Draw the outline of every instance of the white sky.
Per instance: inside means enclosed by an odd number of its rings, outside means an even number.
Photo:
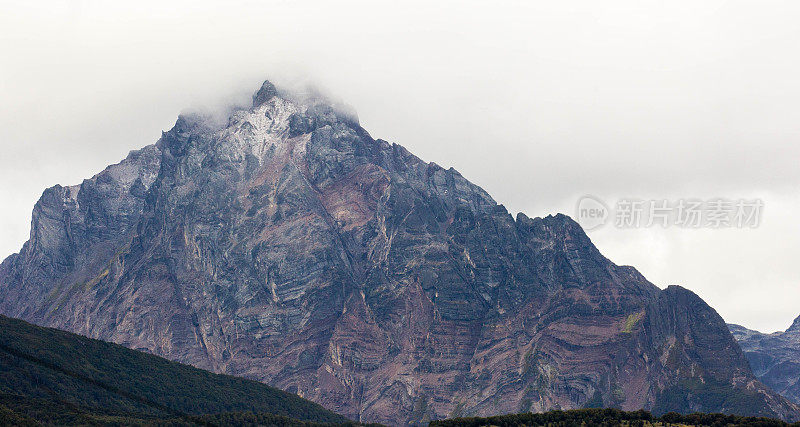
[[[463,2],[230,2],[28,2],[0,1],[0,258],[17,251],[28,237],[31,209],[46,186],[76,183],[124,157],[128,151],[154,142],[186,107],[219,105],[249,96],[266,77],[281,82],[314,81],[357,109],[362,123],[373,136],[399,143],[424,159],[455,168],[509,208],[535,217],[558,211],[573,215],[578,197],[590,193],[612,203],[619,197],[670,199],[694,197],[761,198],[766,203],[761,227],[756,229],[682,230],[678,228],[623,230],[607,227],[588,233],[603,253],[616,263],[633,265],[658,286],[680,284],[698,293],[728,321],[764,331],[784,330],[800,312],[800,224],[793,216],[800,211],[800,4],[795,1]]]

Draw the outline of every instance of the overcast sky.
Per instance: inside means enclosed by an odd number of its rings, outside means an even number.
[[[767,332],[785,329],[800,312],[800,224],[795,217],[800,209],[800,2],[793,1],[467,2],[254,2],[95,2],[91,1],[33,2],[0,1],[0,258],[17,251],[29,235],[31,208],[46,187],[79,183],[137,148],[154,142],[187,107],[213,107],[248,97],[266,77],[285,83],[311,80],[354,107],[371,135],[404,145],[423,159],[455,168],[513,211],[535,216],[558,212],[574,215],[578,198],[589,193],[611,205],[618,199],[759,198],[765,203],[760,227],[754,229],[600,228],[588,234],[611,261],[635,266],[658,287],[677,283],[698,293],[728,321]]]

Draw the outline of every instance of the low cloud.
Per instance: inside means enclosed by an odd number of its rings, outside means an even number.
[[[560,211],[572,215],[578,198],[589,193],[608,200],[626,197],[676,199],[694,197],[759,198],[765,201],[765,215],[759,229],[691,232],[672,229],[594,230],[589,235],[613,262],[636,265],[656,285],[681,284],[699,293],[729,321],[768,331],[785,328],[800,312],[800,272],[793,264],[800,254],[800,227],[793,214],[800,211],[799,129],[800,61],[795,52],[800,39],[800,3],[779,1],[767,5],[730,2],[569,2],[448,3],[408,2],[226,3],[195,1],[123,5],[100,2],[55,2],[45,5],[20,3],[5,8],[0,20],[0,54],[5,60],[0,70],[0,190],[0,257],[18,250],[28,235],[31,209],[43,189],[54,184],[75,184],[124,157],[129,150],[153,143],[186,107],[205,105],[207,112],[223,118],[227,110],[213,106],[245,103],[266,77],[285,85],[315,83],[356,108],[362,125],[374,136],[401,144],[424,159],[455,168],[509,208],[533,216]]]

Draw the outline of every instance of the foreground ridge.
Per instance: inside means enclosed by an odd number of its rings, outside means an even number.
[[[422,161],[404,148],[370,136],[351,109],[312,92],[288,93],[265,81],[248,108],[235,109],[224,123],[197,115],[184,115],[157,141],[78,186],[48,188],[34,208],[30,241],[0,265],[0,313],[143,350],[205,369],[255,379],[305,397],[354,420],[404,425],[457,416],[604,406],[651,410],[657,413],[705,411],[799,419],[799,408],[759,383],[720,316],[694,293],[675,285],[661,291],[631,267],[617,266],[603,256],[576,222],[562,214],[541,218],[515,217],[457,171]]]
[[[15,419],[21,423],[25,420],[48,424],[76,424],[114,421],[125,424],[138,420],[172,419],[190,424],[204,423],[199,416],[235,412],[264,413],[264,417],[300,424],[304,421],[319,423],[348,423],[346,419],[296,396],[253,381],[215,374],[108,343],[53,329],[38,327],[22,321],[0,316],[0,419],[5,424]]]

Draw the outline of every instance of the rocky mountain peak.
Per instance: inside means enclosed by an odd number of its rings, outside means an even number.
[[[756,381],[720,317],[697,296],[680,288],[657,289],[632,267],[617,266],[603,256],[576,222],[564,215],[515,219],[487,193],[454,170],[423,161],[399,145],[372,138],[350,110],[321,96],[283,92],[266,81],[253,97],[253,107],[237,110],[219,127],[201,116],[184,115],[147,153],[131,162],[142,185],[128,173],[103,173],[76,193],[59,187],[43,197],[35,228],[23,251],[0,264],[0,312],[114,342],[220,372],[256,379],[311,399],[355,420],[411,425],[454,415],[480,415],[601,405],[629,409],[747,411],[796,419],[800,411]],[[723,394],[706,402],[675,399],[688,386],[693,397],[711,391]],[[744,396],[725,404],[727,394]]]
[[[278,91],[276,87],[269,80],[265,80],[262,85],[259,89],[253,96],[253,107],[257,107],[266,102],[272,98],[278,95]]]

